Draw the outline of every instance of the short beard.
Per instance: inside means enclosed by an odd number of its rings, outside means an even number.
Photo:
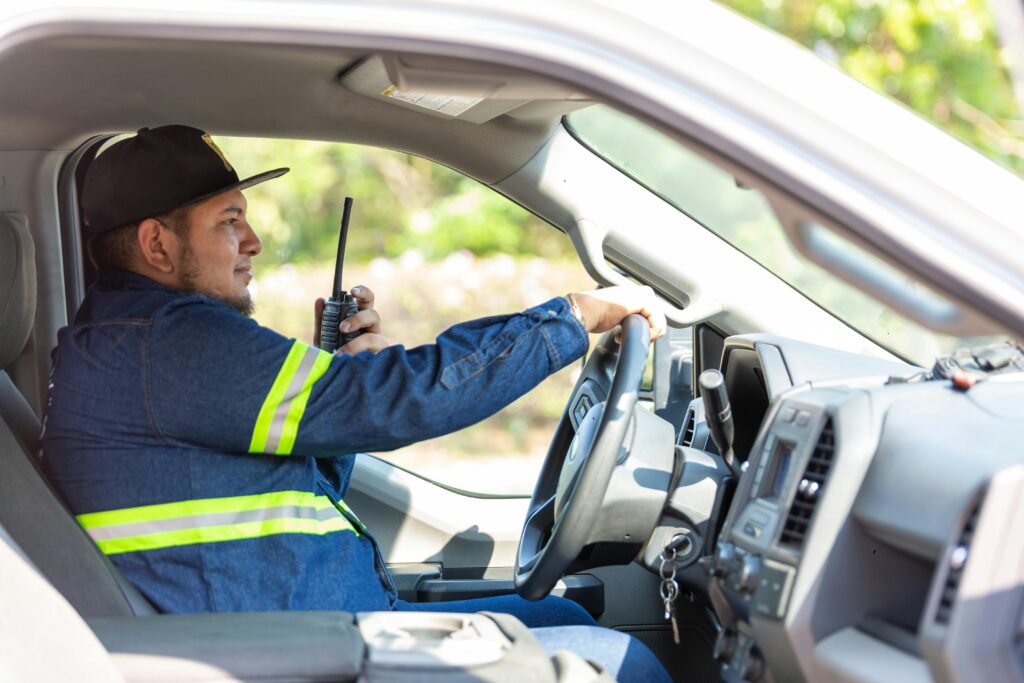
[[[186,291],[210,297],[223,302],[235,309],[245,317],[252,317],[255,307],[250,295],[246,292],[242,297],[226,297],[218,293],[204,290],[197,284],[199,272],[198,261],[188,239],[183,239],[182,244],[183,248],[181,256],[181,278],[182,288]]]

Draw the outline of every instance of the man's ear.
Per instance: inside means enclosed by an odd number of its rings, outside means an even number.
[[[137,231],[136,238],[142,260],[151,267],[162,273],[169,274],[174,273],[178,246],[176,236],[161,222],[152,218],[148,218],[140,222]]]

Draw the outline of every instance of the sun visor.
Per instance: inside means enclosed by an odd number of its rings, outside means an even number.
[[[374,55],[341,74],[338,80],[342,86],[359,94],[442,118],[463,120],[474,123],[484,123],[505,114],[523,118],[559,116],[592,103],[586,96],[570,87],[519,71],[493,66],[433,57],[388,56]]]

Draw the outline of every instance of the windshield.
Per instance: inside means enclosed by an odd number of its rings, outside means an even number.
[[[867,337],[905,359],[927,367],[938,357],[959,348],[991,342],[997,339],[980,337],[962,338],[937,334],[917,324],[807,259],[792,246],[763,194],[756,190],[740,187],[731,175],[682,145],[630,116],[598,104],[566,116],[566,125],[573,134],[598,155],[651,190],[732,245],[746,254],[820,306]],[[922,285],[901,275],[908,287],[923,290]],[[893,269],[876,258],[881,268]]]

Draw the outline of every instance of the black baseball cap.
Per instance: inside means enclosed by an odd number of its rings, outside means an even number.
[[[209,135],[200,129],[183,125],[169,125],[155,128],[142,128],[135,136],[119,141],[99,154],[87,171],[81,201],[85,223],[94,235],[170,212],[175,209],[197,203],[228,190],[247,188],[288,172],[289,168],[278,168],[242,180]]]

